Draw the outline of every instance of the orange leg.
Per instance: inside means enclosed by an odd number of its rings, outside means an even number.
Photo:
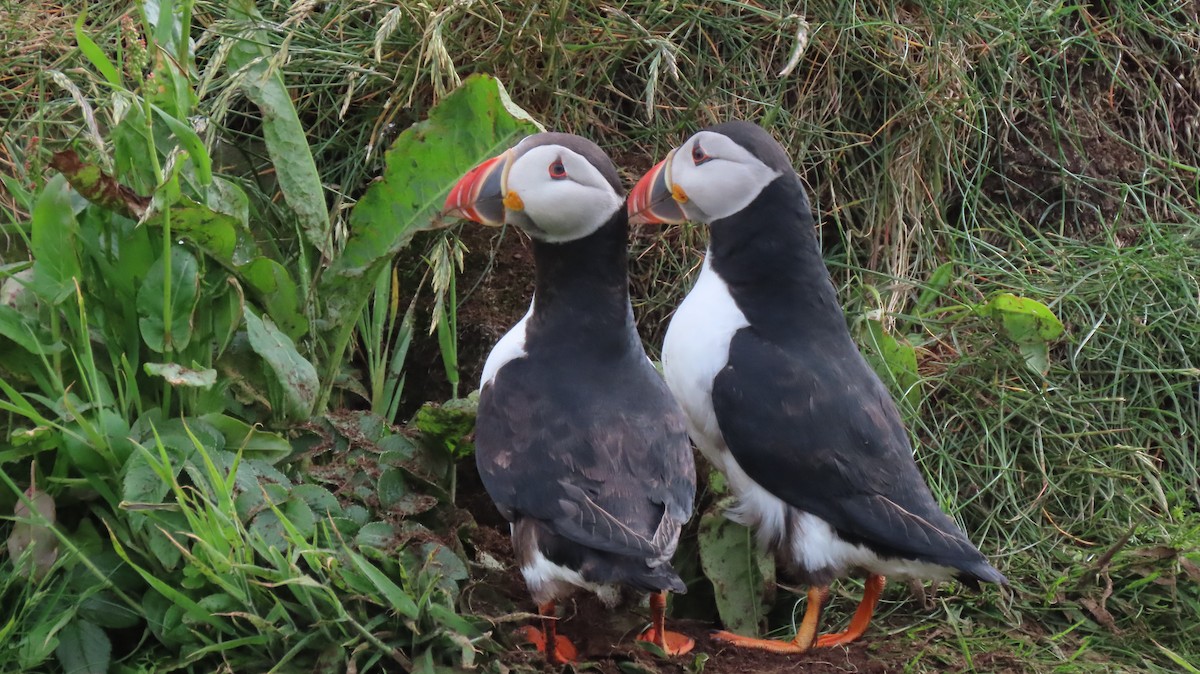
[[[694,640],[682,634],[665,630],[665,614],[667,593],[666,591],[650,594],[650,604],[652,620],[651,627],[644,631],[636,640],[654,643],[669,655],[676,656],[686,654],[694,648]]]
[[[537,650],[545,655],[547,661],[554,664],[564,664],[578,661],[578,653],[576,648],[567,638],[557,634],[556,630],[555,603],[551,601],[537,607],[541,617],[541,629],[531,626],[527,626],[520,631],[526,640],[533,644]]]
[[[794,638],[789,641],[753,638],[722,631],[713,634],[713,639],[735,646],[755,649],[784,654],[793,654],[806,652],[815,645],[823,606],[829,595],[829,586],[812,586],[807,593],[807,602],[804,616]]]
[[[816,642],[816,647],[827,647],[845,644],[855,641],[863,635],[870,622],[880,597],[886,581],[884,576],[872,574],[867,577],[865,584],[864,594],[847,629],[842,632],[823,635]]]

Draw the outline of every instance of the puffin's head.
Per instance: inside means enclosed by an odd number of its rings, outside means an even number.
[[[451,189],[445,204],[445,213],[491,226],[508,223],[519,227],[535,239],[552,243],[571,241],[589,235],[606,223],[623,204],[623,191],[614,164],[594,143],[578,136],[561,133],[541,133],[527,137],[514,147],[472,169]]]
[[[728,217],[742,210],[754,200],[764,188],[782,175],[795,175],[785,151],[769,133],[756,124],[743,121],[731,121],[699,131],[670,153],[642,177],[630,194],[628,206],[631,223],[674,223],[688,220],[709,223]]]

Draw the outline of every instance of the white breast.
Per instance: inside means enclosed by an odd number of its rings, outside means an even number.
[[[528,310],[521,320],[510,329],[499,341],[489,354],[485,362],[481,377],[480,389],[482,389],[493,380],[499,370],[508,362],[526,355],[525,347],[526,324],[533,312],[536,298],[533,299]]]
[[[725,452],[725,444],[713,410],[712,399],[713,378],[727,364],[730,340],[738,330],[749,325],[745,316],[737,306],[726,284],[713,270],[707,256],[696,284],[676,311],[666,333],[662,358],[664,374],[667,384],[686,413],[690,435],[707,458],[720,468],[723,462],[721,455]]]

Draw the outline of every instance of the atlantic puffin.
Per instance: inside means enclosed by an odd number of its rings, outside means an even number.
[[[627,262],[628,223],[620,180],[611,160],[592,142],[572,134],[541,133],[527,137],[511,149],[471,170],[450,192],[445,205],[446,213],[491,226],[507,223],[523,230],[532,239],[536,288],[527,314],[498,341],[486,360],[482,374],[475,435],[477,466],[486,490],[510,525],[516,561],[542,618],[541,629],[526,627],[526,635],[553,664],[575,661],[578,649],[556,631],[555,603],[578,587],[594,591],[608,604],[615,606],[621,586],[650,593],[651,626],[639,636],[671,654],[686,654],[695,644],[686,636],[665,630],[664,619],[667,591],[686,592],[685,585],[670,563],[683,525],[691,517],[695,488],[695,469],[684,414],[646,354],[635,325],[628,289]]]
[[[667,383],[687,414],[689,433],[704,455],[724,473],[738,503],[727,515],[755,529],[757,540],[795,580],[809,586],[805,616],[791,641],[756,639],[719,631],[717,639],[736,645],[789,654],[849,642],[865,633],[887,576],[937,580],[955,577],[974,587],[979,581],[1006,584],[1006,580],[939,507],[915,463],[908,435],[892,398],[853,341],[821,254],[807,195],[784,149],[761,126],[734,120],[699,131],[648,172],[633,189],[628,202],[632,223],[702,222],[710,226],[710,241],[698,280],[670,321],[663,347],[662,362]],[[817,636],[822,609],[832,580],[852,574],[866,574],[865,593],[846,631]]]

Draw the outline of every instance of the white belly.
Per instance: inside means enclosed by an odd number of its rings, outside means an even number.
[[[664,376],[670,389],[686,413],[690,435],[707,458],[721,468],[721,455],[726,448],[713,410],[712,399],[713,378],[727,364],[730,340],[738,330],[749,325],[745,316],[737,306],[723,280],[712,269],[707,257],[697,282],[676,311],[666,333],[662,357]]]

